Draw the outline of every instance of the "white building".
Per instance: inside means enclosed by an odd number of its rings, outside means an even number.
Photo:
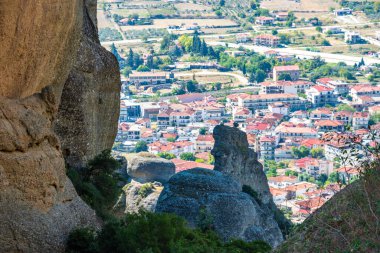
[[[314,107],[320,107],[328,105],[335,106],[337,102],[337,96],[332,88],[326,87],[321,85],[317,85],[312,87],[306,91],[307,99],[307,100],[311,102]]]

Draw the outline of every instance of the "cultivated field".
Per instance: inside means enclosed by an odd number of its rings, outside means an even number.
[[[284,11],[310,12],[328,12],[330,9],[330,7],[335,8],[339,8],[339,4],[333,0],[301,0],[297,1],[293,0],[266,0],[261,2],[261,7],[264,8],[271,10]]]

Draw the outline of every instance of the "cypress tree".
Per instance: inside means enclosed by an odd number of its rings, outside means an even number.
[[[134,53],[132,49],[130,48],[127,60],[127,65],[132,68],[134,67]]]

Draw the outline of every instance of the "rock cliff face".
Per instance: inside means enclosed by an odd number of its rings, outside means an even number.
[[[95,226],[99,224],[94,211],[87,206],[78,196],[65,174],[65,164],[61,149],[60,140],[52,129],[61,99],[62,90],[72,68],[78,57],[76,53],[80,45],[82,28],[88,23],[88,16],[82,15],[92,9],[94,2],[71,0],[64,1],[46,0],[8,0],[0,2],[0,82],[0,246],[1,252],[62,252],[68,233],[77,226]],[[114,136],[113,129],[106,129],[109,136]],[[77,106],[81,105],[82,100],[77,100]],[[93,89],[94,94],[102,89]],[[72,96],[70,100],[75,100],[77,96]],[[94,113],[102,113],[100,109]],[[63,97],[62,102],[69,98]],[[82,57],[88,57],[87,53]]]
[[[213,150],[211,152],[215,159],[215,163],[214,170],[230,175],[237,180],[243,185],[247,185],[257,192],[259,199],[260,197],[261,202],[267,205],[273,203],[266,176],[261,165],[257,159],[257,155],[253,150],[249,149],[249,146],[246,134],[237,128],[219,125],[214,128],[213,137],[214,135],[215,143]]]
[[[276,219],[282,231],[286,233],[290,224],[274,204],[272,196],[269,190],[269,187],[266,176],[263,170],[263,166],[257,161],[257,155],[249,146],[246,134],[237,128],[219,125],[214,128],[213,136],[215,140],[215,144],[213,149],[211,152],[215,159],[215,163],[214,170],[218,171],[231,176],[243,185],[246,185],[250,187],[257,193],[257,197],[263,207],[268,209]]]
[[[96,1],[91,0],[85,2],[87,8],[83,9],[84,22],[80,44],[78,49],[75,63],[64,86],[61,104],[60,102],[58,117],[55,123],[55,129],[61,140],[62,148],[65,159],[68,164],[73,167],[84,167],[88,161],[105,149],[112,147],[113,142],[116,136],[117,124],[119,116],[120,86],[120,76],[117,59],[109,52],[101,46],[98,37],[96,23]]]
[[[261,208],[258,202],[247,194],[241,191],[242,187],[240,183],[225,175],[217,171],[202,169],[192,169],[173,175],[165,187],[158,200],[156,210],[158,212],[174,213],[185,218],[191,227],[204,226],[211,227],[225,240],[240,238],[247,241],[257,240],[261,240],[265,241],[274,247],[280,244],[283,239],[280,229],[272,214],[265,209]]]

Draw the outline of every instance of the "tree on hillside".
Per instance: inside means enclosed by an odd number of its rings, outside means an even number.
[[[180,156],[180,157],[182,160],[191,161],[195,161],[196,159],[196,158],[193,153],[189,152],[184,152],[186,153],[182,153]]]
[[[146,65],[149,69],[153,69],[154,68],[154,64],[153,57],[154,56],[150,55],[147,57],[147,61]]]
[[[144,141],[138,141],[135,146],[135,152],[137,153],[145,151],[148,151],[148,147],[146,142]]]
[[[158,156],[165,159],[170,160],[175,158],[177,157],[173,154],[166,152],[160,152],[162,153],[158,153],[157,156]]]
[[[200,49],[200,54],[203,56],[207,56],[208,54],[208,48],[206,43],[204,39],[203,38]]]
[[[196,81],[190,80],[186,82],[186,90],[191,93],[192,92],[196,92],[198,90],[198,86]]]
[[[320,148],[315,148],[311,149],[310,153],[313,158],[322,158],[324,155],[324,149]]]
[[[294,157],[299,158],[303,158],[309,156],[310,152],[310,150],[306,147],[302,146],[298,148],[297,147],[293,147],[292,149],[292,153]]]
[[[138,72],[149,72],[150,70],[150,68],[144,65],[140,65],[137,69]]]
[[[196,33],[193,37],[192,42],[192,47],[191,51],[195,53],[200,53],[201,51],[202,42],[201,41],[198,35]]]
[[[225,6],[225,0],[220,0],[219,3],[220,6]]]
[[[134,53],[132,49],[130,47],[127,59],[127,65],[133,69],[134,67]]]
[[[291,81],[292,79],[290,74],[288,73],[281,73],[278,78],[278,80],[285,81]]]
[[[263,70],[259,69],[258,69],[255,74],[255,77],[257,82],[261,82],[265,81],[266,75],[266,74]]]
[[[203,127],[199,129],[199,134],[202,135],[206,135],[207,131],[208,130],[204,127]]]
[[[123,66],[124,64],[124,60],[120,55],[114,43],[112,43],[111,48],[111,52],[116,58],[119,63],[120,68],[121,68],[125,67]]]

